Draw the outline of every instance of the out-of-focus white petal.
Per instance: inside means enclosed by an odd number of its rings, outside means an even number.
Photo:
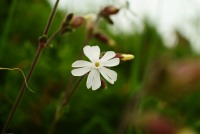
[[[99,59],[100,55],[100,50],[99,46],[92,46],[92,47],[94,54],[93,56],[95,60]]]
[[[109,67],[117,66],[118,65],[120,61],[119,58],[116,58],[112,59],[108,61],[102,62],[102,64],[101,62],[102,66]]]
[[[86,85],[88,89],[92,86],[93,78],[94,80],[94,75],[96,70],[94,69],[92,70],[91,71],[88,76],[87,79]]]
[[[111,51],[107,51],[109,52],[106,52],[100,60],[103,62],[104,61],[110,60],[111,59],[116,55],[115,52]]]
[[[104,67],[100,67],[102,68],[99,68],[99,70],[102,75],[109,83],[114,84],[114,83],[117,79],[117,73],[115,71],[108,69]]]
[[[84,54],[88,57],[90,61],[94,61],[99,59],[100,53],[100,48],[97,46],[93,46],[93,47],[86,45],[88,46],[86,46],[83,48]]]
[[[92,84],[92,90],[97,90],[101,85],[100,74],[98,70],[95,70],[94,76]]]
[[[89,67],[85,67],[81,68],[73,69],[71,72],[73,76],[82,76],[87,73],[91,70]]]
[[[82,67],[91,66],[92,63],[87,61],[81,60],[77,60],[79,61],[75,61],[72,65],[72,67]]]

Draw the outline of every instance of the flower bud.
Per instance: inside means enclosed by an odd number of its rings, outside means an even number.
[[[100,15],[105,16],[114,15],[112,14],[117,14],[119,11],[119,9],[114,6],[108,6],[104,8],[100,13]]]
[[[109,41],[108,37],[101,33],[95,33],[94,36],[95,38],[104,43],[108,43],[108,39]]]
[[[110,15],[113,15],[118,13],[119,11],[119,9],[114,6],[108,6],[106,7],[102,10],[100,11],[99,15],[103,17],[109,24],[113,24],[113,22],[111,18],[110,19]]]
[[[62,29],[64,29],[69,26],[69,24],[73,17],[74,16],[73,13],[71,13],[67,15],[63,23],[62,24]]]
[[[109,46],[114,46],[115,45],[115,41],[108,37],[104,34],[99,32],[98,32],[94,34],[94,37],[100,41],[104,43],[111,45]]]
[[[121,61],[126,61],[134,59],[134,55],[130,54],[116,54],[115,58],[116,56],[116,58],[120,58]]]
[[[69,13],[71,14],[68,14],[66,18],[65,23],[69,23],[72,19],[74,15],[72,14],[74,13]]]
[[[107,85],[105,81],[102,79],[101,80],[101,88],[103,89],[107,89]]]
[[[73,17],[71,21],[70,22],[70,26],[73,28],[78,28],[79,27],[84,23],[85,19],[84,17],[78,16],[77,17]]]
[[[90,22],[87,23],[86,27],[88,34],[89,37],[93,37],[94,27],[94,23],[90,21]]]
[[[71,13],[68,15],[67,16],[62,24],[60,31],[61,34],[68,32],[70,32],[74,29],[79,27],[84,23],[85,19],[85,18],[80,16],[76,16],[74,17],[73,13]]]

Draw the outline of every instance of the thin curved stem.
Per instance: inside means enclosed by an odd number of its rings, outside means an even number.
[[[10,112],[5,124],[3,129],[2,134],[5,134],[10,124],[11,120],[12,119],[15,112],[22,98],[26,88],[24,87],[26,87],[26,83],[24,81],[23,83],[16,99]],[[34,70],[38,60],[40,56],[42,51],[42,47],[40,46],[39,45],[37,52],[33,61],[30,69],[27,75],[26,79],[27,83],[29,81],[32,74]]]
[[[25,92],[26,87],[26,83],[24,81],[21,87],[17,97],[14,103],[7,119],[3,129],[2,132],[2,134],[5,134],[10,124],[16,110]],[[32,63],[30,68],[26,77],[27,82],[29,82],[30,79],[32,75],[37,63],[40,56],[44,47],[48,42],[49,44],[49,41],[45,42],[41,42],[40,40],[38,48]],[[45,29],[43,35],[45,35],[45,37],[48,33],[52,22],[55,15],[56,10],[59,2],[59,0],[57,0],[51,13],[49,18]],[[51,37],[50,40],[52,39]]]

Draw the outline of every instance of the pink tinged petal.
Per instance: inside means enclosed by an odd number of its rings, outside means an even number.
[[[91,66],[92,63],[87,61],[81,60],[79,60],[75,62],[72,64],[72,67],[82,67]]]
[[[94,69],[93,71],[92,69],[87,78],[87,80],[86,85],[88,89],[91,88],[94,77],[95,71],[97,70]]]
[[[92,86],[92,90],[97,90],[101,85],[100,74],[98,70],[95,70],[95,72],[93,76],[95,77],[93,77]]]
[[[92,47],[87,45],[87,47],[86,45],[83,49],[84,53],[86,56],[87,57],[88,57],[90,61],[94,61],[99,59],[100,51],[99,47],[98,46],[94,46]]]
[[[114,83],[117,79],[117,73],[115,71],[108,69],[104,67],[101,67],[99,70],[102,75],[109,83],[114,84]]]
[[[106,52],[100,60],[102,61],[106,61],[111,59],[115,57],[116,53],[115,55],[115,52],[111,51],[107,51],[109,52]]]
[[[90,71],[91,69],[87,67],[85,67],[81,68],[73,69],[71,72],[73,76],[82,76]]]
[[[119,65],[120,61],[119,58],[116,58],[112,59],[108,61],[102,62],[102,66],[109,67],[111,67]]]

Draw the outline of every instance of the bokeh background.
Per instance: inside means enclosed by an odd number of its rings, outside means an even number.
[[[123,0],[97,0],[91,1],[87,0],[77,1],[79,0],[69,1],[61,0],[49,34],[50,35],[58,29],[67,13],[73,13],[79,15],[96,14],[107,5],[113,5],[120,8],[120,12],[112,17],[114,24],[110,25],[102,18],[99,23],[99,30],[104,33],[115,41],[115,45],[113,46],[95,39],[90,40],[89,45],[99,45],[102,51],[112,50],[118,53],[129,53],[135,55],[135,60],[123,62],[118,66],[113,68],[118,74],[118,81],[113,85],[107,84],[108,88],[95,91],[86,88],[86,79],[83,79],[77,90],[70,101],[69,105],[65,106],[62,111],[62,116],[56,125],[53,133],[94,134],[111,134],[115,133],[120,134],[196,134],[200,133],[200,63],[199,55],[200,49],[199,39],[200,13],[199,9],[200,5],[199,0],[167,0],[154,0],[150,1],[140,0],[131,0],[127,1]],[[82,50],[86,34],[86,23],[79,28],[69,33],[64,34],[55,38],[42,54],[32,77],[29,83],[29,87],[36,92],[26,91],[10,125],[9,132],[18,134],[33,133],[49,133],[53,122],[56,109],[64,93],[71,74],[71,64],[77,59],[79,54]],[[5,0],[0,2],[0,67],[17,67],[27,73],[38,46],[38,38],[42,33],[47,21],[55,0],[48,1],[32,0],[28,1],[24,0]],[[17,71],[0,70],[0,128],[2,128],[19,91],[20,87],[24,80],[21,73]]]

